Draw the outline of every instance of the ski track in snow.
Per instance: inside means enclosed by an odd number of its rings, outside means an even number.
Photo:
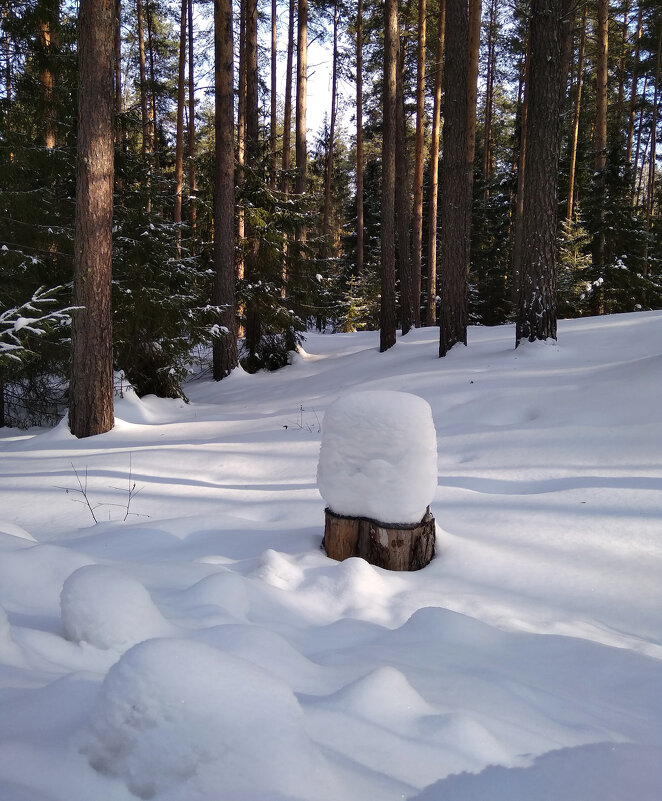
[[[308,336],[292,366],[273,374],[235,374],[217,384],[202,376],[186,386],[191,403],[128,394],[116,402],[116,427],[102,436],[76,441],[63,423],[51,430],[0,430],[0,799],[4,801],[134,801],[139,797],[165,801],[414,801],[660,801],[662,769],[662,311],[560,322],[558,343],[514,346],[514,326],[470,329],[469,344],[437,359],[436,330],[413,330],[386,353],[378,354],[378,332]],[[437,557],[417,574],[388,573],[357,559],[334,563],[320,549],[325,514],[315,477],[325,411],[338,397],[361,390],[412,392],[430,403],[437,435],[437,485],[431,507],[438,526]],[[81,477],[99,523],[93,523],[73,470]],[[128,488],[136,485],[125,522]]]

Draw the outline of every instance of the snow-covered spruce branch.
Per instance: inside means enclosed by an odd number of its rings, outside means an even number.
[[[19,362],[32,353],[25,340],[27,333],[39,337],[48,334],[56,328],[69,325],[71,321],[71,312],[80,307],[71,306],[52,310],[45,310],[47,305],[59,303],[55,295],[66,287],[60,286],[48,289],[42,286],[34,292],[30,300],[19,306],[0,311],[0,363]]]

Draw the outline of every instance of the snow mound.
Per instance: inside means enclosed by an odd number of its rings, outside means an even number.
[[[320,492],[330,509],[336,514],[372,518],[383,522],[411,524],[419,522],[433,499],[437,484],[436,434],[430,406],[425,400],[412,394],[394,391],[365,391],[347,395],[334,402],[325,414],[317,477]]]
[[[134,646],[109,670],[87,730],[87,739],[81,749],[95,770],[122,779],[133,793],[144,800],[157,795],[170,798],[218,797],[219,787],[223,798],[239,799],[288,795],[295,798],[297,788],[316,785],[321,759],[303,730],[303,714],[293,693],[284,683],[251,663],[200,642],[180,639],[153,639]],[[321,797],[315,789],[311,797]]]
[[[110,567],[95,565],[89,565],[80,568],[70,575],[64,583],[60,597],[61,616],[67,638],[77,642],[84,642],[101,649],[124,650],[145,639],[172,634],[174,629],[163,617],[153,601],[147,589],[139,582]]]

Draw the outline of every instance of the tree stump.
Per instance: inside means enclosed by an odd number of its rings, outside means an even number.
[[[435,520],[428,508],[420,523],[410,524],[389,524],[367,518],[338,515],[327,508],[325,512],[325,530],[323,545],[328,556],[339,561],[355,556],[363,558],[371,564],[390,570],[401,571],[413,571],[425,567],[433,558],[435,551]]]

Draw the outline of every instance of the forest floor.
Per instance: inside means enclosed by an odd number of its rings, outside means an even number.
[[[186,386],[190,403],[126,394],[116,402],[116,427],[105,435],[77,441],[66,428],[0,431],[0,798],[7,801],[130,801],[138,797],[167,801],[559,801],[660,801],[662,765],[662,311],[560,322],[558,343],[514,344],[514,327],[470,328],[469,343],[439,360],[435,330],[413,330],[385,354],[378,353],[378,332],[309,336],[291,366],[271,374],[235,373],[218,385],[202,374]],[[437,435],[438,482],[431,508],[437,522],[437,555],[428,567],[416,573],[388,573],[356,558],[334,563],[320,548],[325,512],[315,477],[326,408],[338,397],[365,389],[410,391],[430,403]]]

